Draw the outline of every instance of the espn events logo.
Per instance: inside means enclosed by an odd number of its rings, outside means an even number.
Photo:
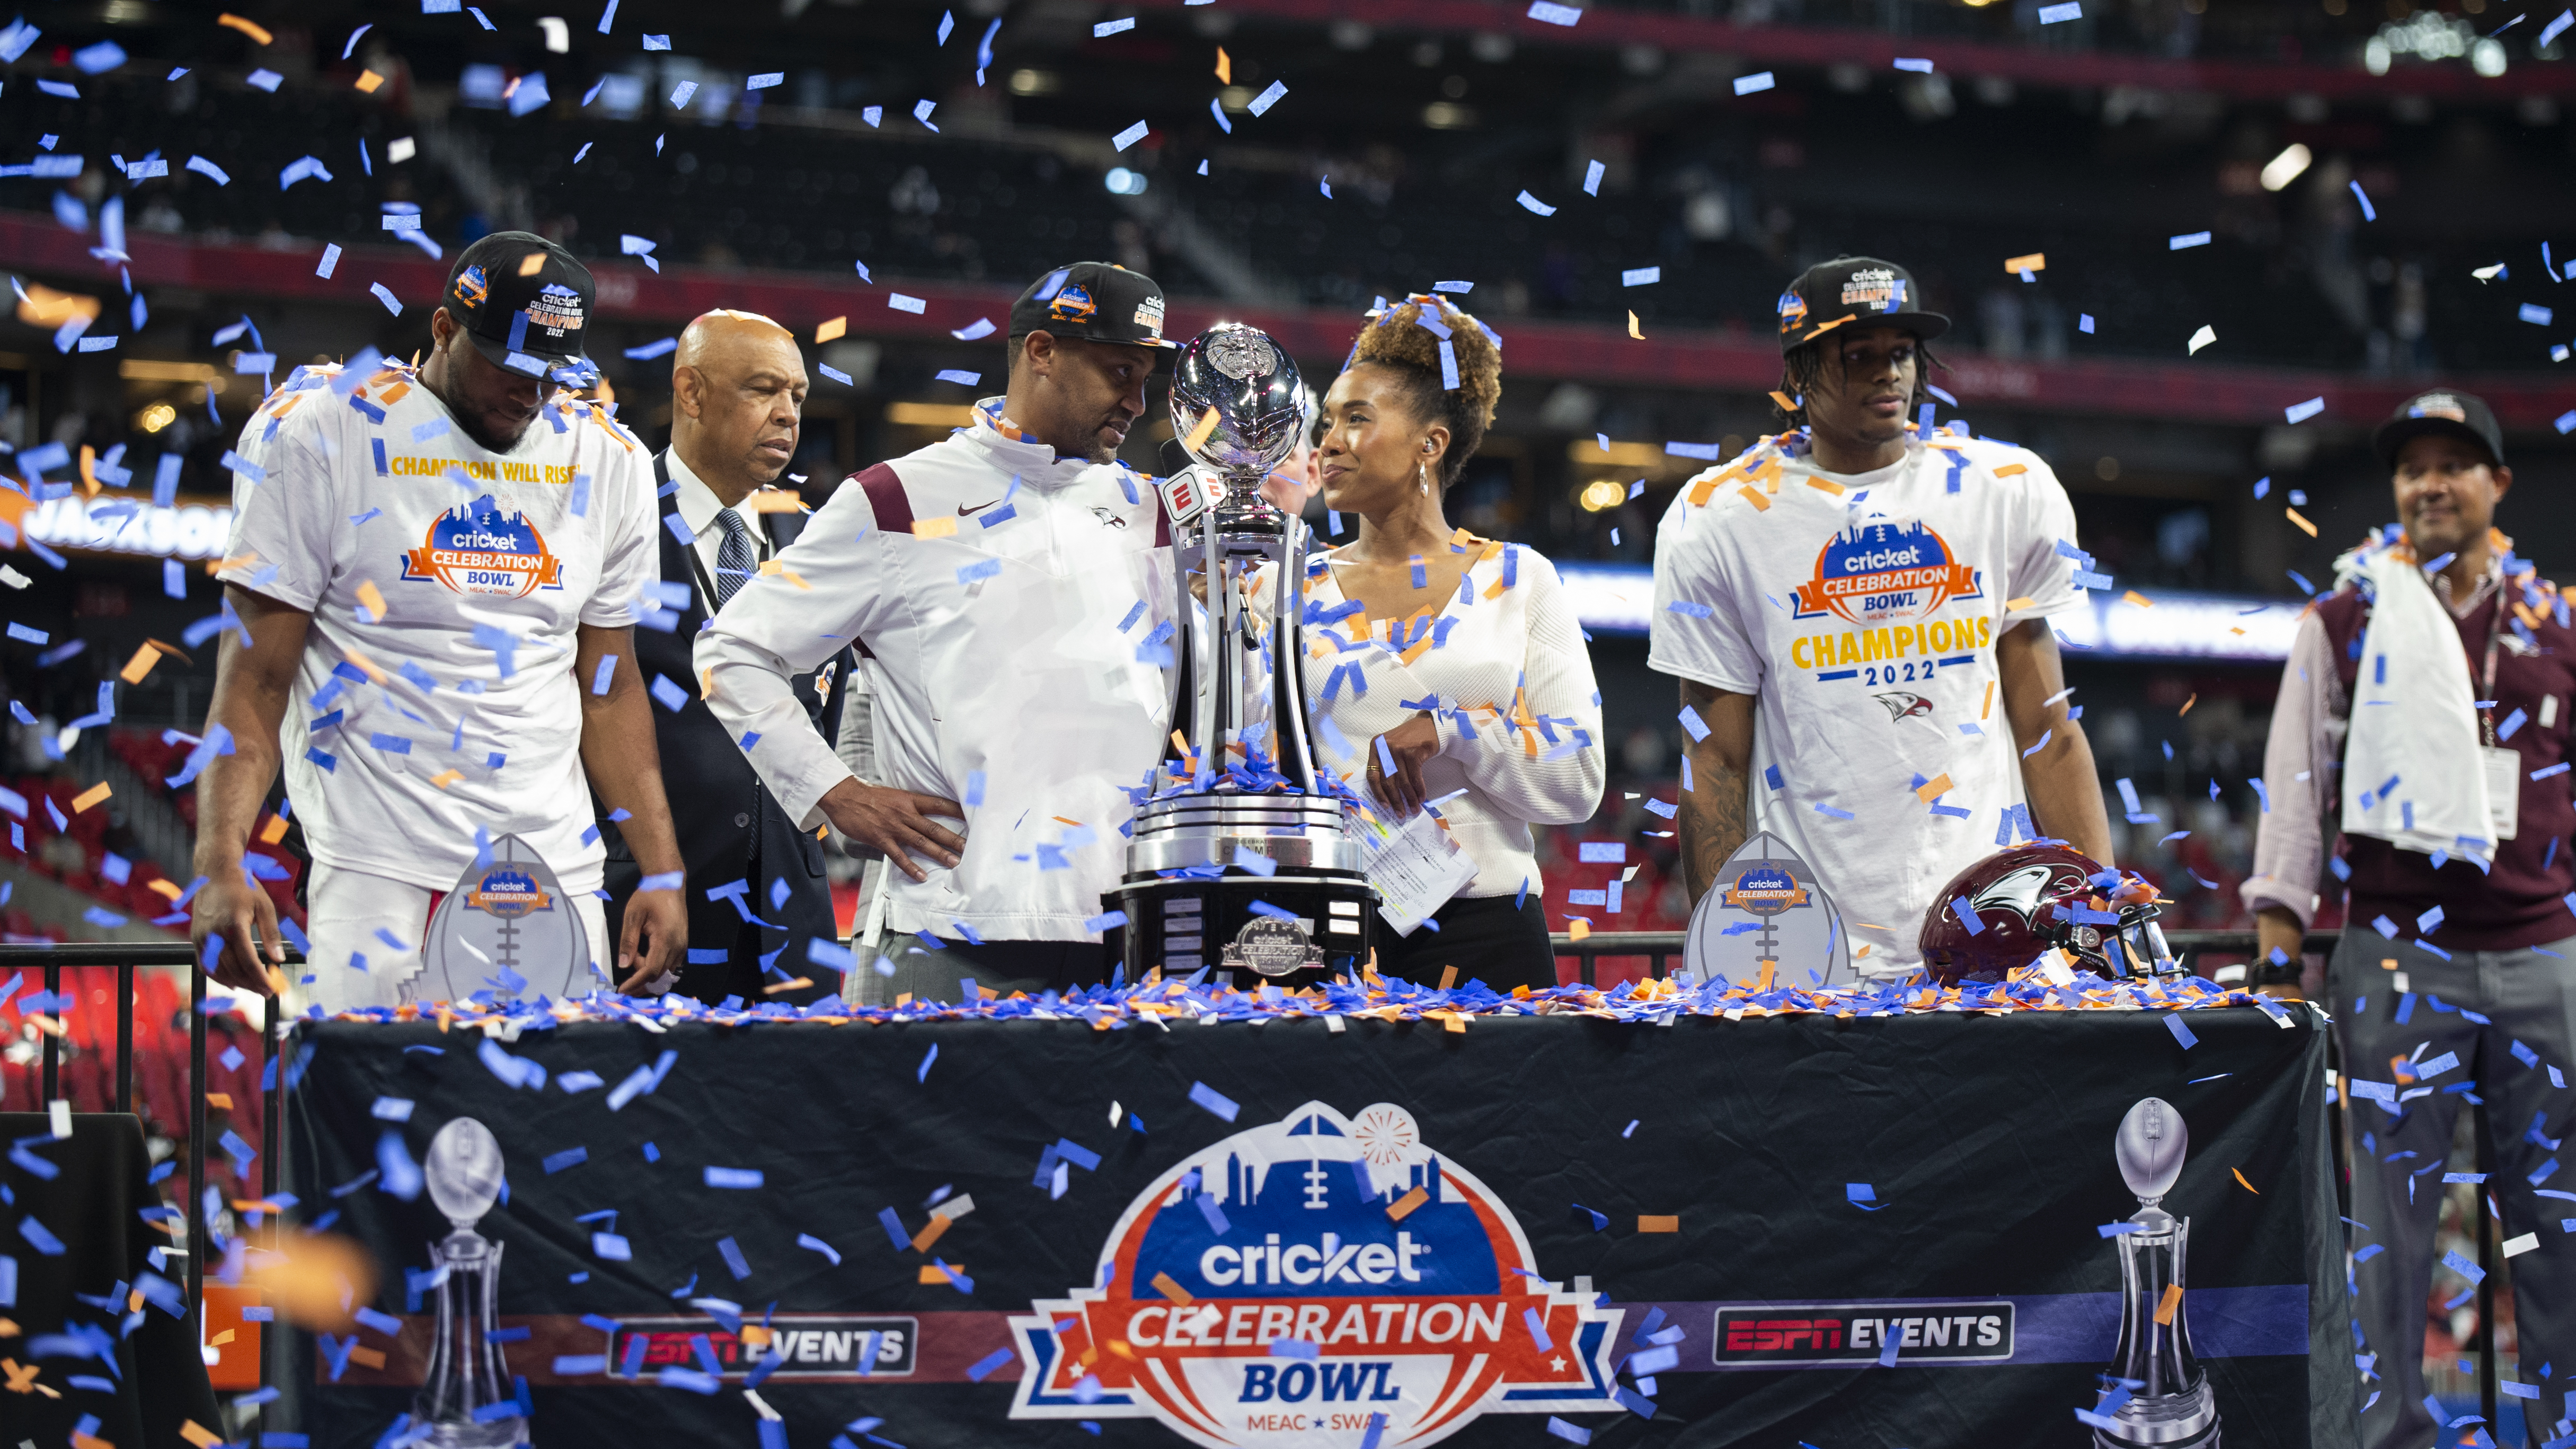
[[[2013,1355],[2015,1306],[2007,1300],[1933,1302],[1915,1301],[1802,1305],[1769,1304],[1719,1308],[1713,1334],[1714,1365],[1720,1369],[1854,1366],[1884,1361],[1892,1344],[1897,1361],[1949,1364],[2005,1362]]]
[[[777,1314],[771,1319],[767,1345],[749,1348],[739,1335],[709,1333],[705,1318],[642,1318],[618,1320],[609,1345],[608,1364],[625,1374],[649,1378],[660,1367],[703,1369],[725,1379],[746,1377],[773,1348],[783,1360],[767,1379],[854,1382],[869,1378],[910,1376],[914,1371],[919,1332],[918,1319],[906,1316],[852,1316]]]
[[[1239,1131],[1175,1165],[1131,1204],[1105,1244],[1094,1283],[1011,1319],[1025,1365],[1011,1415],[1023,1419],[1153,1418],[1191,1442],[1217,1449],[1374,1442],[1384,1449],[1438,1442],[1486,1413],[1568,1413],[1617,1407],[1608,1370],[1612,1315],[1546,1281],[1508,1205],[1475,1177],[1430,1149],[1405,1109],[1380,1102],[1350,1116],[1312,1101],[1278,1121]]]

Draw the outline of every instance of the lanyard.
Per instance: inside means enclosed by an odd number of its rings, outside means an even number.
[[[2483,745],[2489,749],[2497,746],[2494,706],[2502,620],[2507,604],[2503,581],[2498,579],[2491,602],[2493,610],[2485,646],[2482,671],[2477,680],[2480,686],[2477,698]]]

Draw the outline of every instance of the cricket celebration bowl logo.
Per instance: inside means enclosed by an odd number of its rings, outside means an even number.
[[[1610,1314],[1546,1282],[1509,1207],[1479,1180],[1432,1150],[1405,1109],[1381,1102],[1350,1116],[1313,1101],[1275,1122],[1235,1133],[1174,1166],[1127,1208],[1106,1244],[1094,1284],[1010,1320],[1025,1366],[1011,1415],[1026,1419],[1152,1418],[1194,1443],[1218,1449],[1359,1445],[1373,1436],[1380,1449],[1436,1443],[1486,1413],[1568,1413],[1612,1409]]]
[[[488,494],[463,507],[445,511],[432,524],[423,547],[406,551],[402,578],[408,581],[437,581],[460,593],[524,596],[540,588],[561,589],[562,562],[549,552],[540,534],[518,513],[505,514]]]
[[[1837,533],[1819,553],[1813,579],[1795,586],[1799,620],[1832,614],[1859,625],[1870,626],[1925,618],[1950,599],[1979,597],[1980,588],[1974,567],[1960,563],[1939,534],[1920,522],[1905,525],[1879,522],[1856,525]]]

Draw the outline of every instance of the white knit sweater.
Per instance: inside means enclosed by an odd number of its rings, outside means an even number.
[[[1598,807],[1606,778],[1599,692],[1574,609],[1551,562],[1527,546],[1489,544],[1465,577],[1465,587],[1438,612],[1399,622],[1351,616],[1307,629],[1306,685],[1327,759],[1365,794],[1365,763],[1374,738],[1425,709],[1436,709],[1441,751],[1422,765],[1429,797],[1464,789],[1466,794],[1440,807],[1457,844],[1476,862],[1479,871],[1460,896],[1487,897],[1542,891],[1530,825],[1586,822]],[[1324,615],[1349,606],[1321,556],[1311,565],[1306,597]]]

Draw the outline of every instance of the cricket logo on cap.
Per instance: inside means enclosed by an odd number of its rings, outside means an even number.
[[[1068,285],[1059,291],[1048,307],[1048,315],[1054,320],[1061,322],[1082,323],[1092,321],[1098,307],[1088,291],[1078,286]]]
[[[431,525],[423,547],[405,551],[402,578],[406,581],[434,581],[460,593],[523,597],[539,589],[561,589],[563,562],[550,554],[541,536],[518,512],[504,516],[488,493],[469,504],[442,513]]]
[[[544,328],[550,339],[561,339],[569,332],[579,330],[584,324],[582,301],[578,291],[560,284],[548,283],[524,310],[531,326]]]
[[[2445,393],[2429,393],[2416,398],[2407,409],[2408,417],[2442,419],[2465,424],[2467,420],[2466,410],[2456,397]]]
[[[1139,302],[1134,312],[1134,323],[1156,338],[1160,338],[1164,320],[1164,300],[1158,295]]]
[[[1837,532],[1820,551],[1812,580],[1795,585],[1797,619],[1811,618],[1830,613],[1859,625],[1870,626],[1924,618],[1950,599],[1979,597],[1981,591],[1974,566],[1956,562],[1954,553],[1937,533],[1919,521],[1903,526],[1885,522],[1862,524]]]
[[[1778,302],[1778,311],[1781,321],[1781,331],[1784,335],[1794,332],[1803,324],[1809,310],[1805,299],[1794,288],[1783,292]]]
[[[1380,1102],[1350,1115],[1311,1101],[1278,1120],[1244,1129],[1177,1163],[1132,1203],[1111,1233],[1091,1285],[1010,1318],[1024,1364],[1011,1414],[1020,1419],[1152,1418],[1192,1443],[1217,1449],[1375,1443],[1383,1449],[1438,1442],[1486,1413],[1576,1413],[1616,1408],[1609,1314],[1545,1281],[1512,1211],[1491,1189],[1428,1146],[1405,1108]]]
[[[1856,271],[1845,279],[1840,296],[1841,306],[1880,312],[1895,312],[1906,304],[1907,283],[1891,268],[1869,268]]]
[[[488,295],[488,281],[481,265],[469,265],[460,273],[455,286],[455,295],[468,306],[481,307]]]

